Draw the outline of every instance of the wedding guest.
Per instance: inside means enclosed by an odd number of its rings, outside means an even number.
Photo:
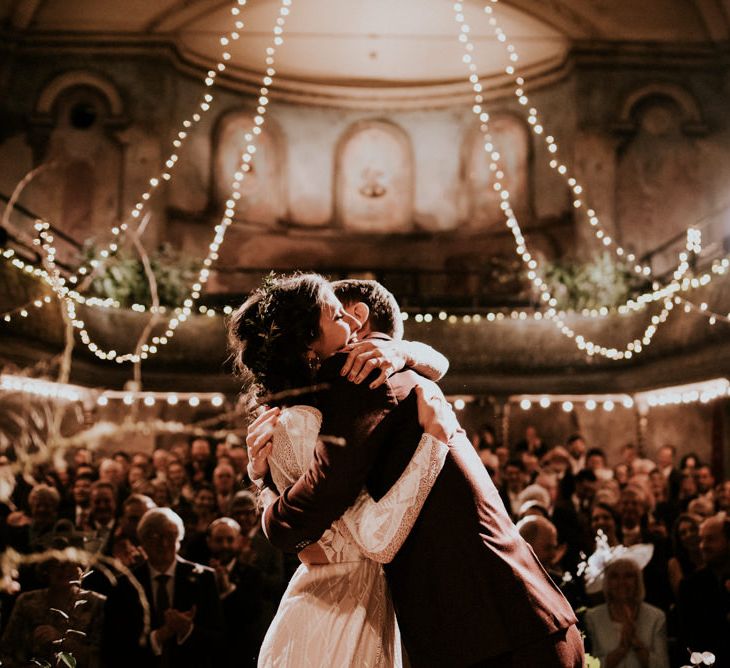
[[[668,563],[669,582],[676,600],[678,598],[681,582],[703,566],[703,559],[700,547],[699,528],[700,522],[696,516],[685,512],[677,518],[672,532],[673,554]]]
[[[566,442],[566,448],[570,455],[570,463],[573,474],[576,474],[586,467],[587,449],[586,443],[582,435],[578,434],[574,434],[569,436]]]
[[[516,517],[521,504],[520,495],[527,485],[524,466],[519,459],[514,459],[507,462],[502,471],[502,485],[499,491],[505,506],[511,516]]]
[[[11,668],[24,668],[29,665],[56,665],[56,654],[60,651],[71,653],[78,668],[100,668],[99,649],[104,610],[104,597],[94,592],[80,589],[82,570],[78,564],[70,560],[53,559],[44,563],[41,569],[47,581],[47,587],[25,592],[19,595],[0,643],[2,665]],[[60,550],[64,544],[56,541],[53,546]]]
[[[601,448],[593,447],[586,452],[586,459],[585,468],[593,471],[598,480],[605,480],[613,478],[613,471],[607,467],[607,461],[605,453]]]
[[[186,469],[179,460],[173,459],[167,464],[166,477],[167,487],[169,491],[170,497],[169,505],[177,514],[181,516],[186,525],[190,524],[191,519],[193,512],[192,502],[194,495],[194,491],[188,480]]]
[[[188,471],[189,478],[194,488],[196,488],[202,484],[211,482],[213,470],[215,464],[213,460],[210,443],[205,438],[197,438],[192,441],[190,453],[191,453],[191,459]]]
[[[676,466],[676,447],[671,444],[665,444],[658,449],[656,457],[657,466],[667,483],[668,489],[668,501],[673,502],[677,500],[679,493],[679,487],[681,474],[679,469]]]
[[[158,447],[153,453],[152,458],[152,478],[155,479],[166,480],[168,463],[171,459],[171,455],[169,451]]]
[[[145,513],[156,506],[155,502],[149,497],[141,494],[132,494],[123,502],[122,512],[114,532],[111,544],[111,554],[129,568],[136,567],[144,561],[144,555],[140,549],[140,542],[138,534],[138,525]]]
[[[495,452],[497,444],[496,433],[493,427],[486,423],[481,425],[471,440],[473,445],[485,467],[493,471],[499,468],[499,461]]]
[[[90,511],[89,521],[91,540],[87,545],[89,549],[95,550],[109,554],[111,539],[115,526],[117,504],[114,485],[109,482],[99,480],[92,485],[90,496]]]
[[[11,547],[22,553],[40,552],[48,548],[53,535],[52,530],[57,519],[60,502],[60,494],[55,488],[45,484],[38,484],[31,489],[28,500],[30,516],[21,511],[14,511],[9,514],[6,520],[6,529],[5,542]]]
[[[562,580],[562,573],[558,573],[554,568],[559,558],[560,546],[558,542],[558,532],[553,523],[548,519],[538,516],[528,516],[518,522],[517,527],[520,534],[532,548],[535,555],[546,570],[557,584]]]
[[[681,623],[680,629],[684,645],[693,651],[710,651],[716,655],[716,666],[730,666],[730,596],[729,592],[730,580],[730,520],[723,512],[703,521],[699,529],[700,549],[705,564],[680,582],[678,607]]]
[[[74,481],[72,489],[72,496],[74,504],[70,518],[73,522],[75,527],[78,531],[86,531],[90,529],[89,523],[91,510],[90,505],[90,497],[93,480],[91,476],[87,475],[77,475]]]
[[[142,587],[150,607],[151,623],[148,629],[145,624],[145,611],[138,592],[126,575],[120,579],[108,598],[102,643],[102,659],[105,668],[158,668],[164,665],[179,668],[211,668],[220,664],[218,657],[223,627],[221,609],[213,571],[208,567],[181,559],[177,554],[185,531],[182,521],[170,508],[155,508],[145,513],[138,526],[138,535],[148,560],[133,571],[134,578]]]
[[[626,558],[616,558],[605,567],[603,589],[606,602],[586,611],[585,621],[593,653],[605,668],[669,668],[665,614],[659,609],[644,602],[644,591],[640,567],[633,560]]]
[[[209,559],[209,555],[206,538],[208,527],[219,515],[216,500],[215,492],[211,485],[206,483],[202,483],[197,489],[194,496],[192,522],[188,526],[182,552],[186,558],[199,563],[205,563]]]
[[[99,466],[99,481],[110,484],[117,492],[125,485],[126,475],[128,472],[128,467],[123,467],[117,460],[107,458],[102,460]]]
[[[691,452],[684,455],[680,461],[679,468],[680,472],[689,471],[693,471],[701,465],[701,461],[698,455],[693,452]]]
[[[118,463],[120,467],[120,471],[119,475],[121,480],[126,479],[128,474],[129,469],[132,463],[132,459],[128,453],[122,450],[119,450],[114,453],[112,457],[113,460]]]
[[[622,538],[620,531],[620,518],[613,506],[602,502],[598,502],[593,505],[591,512],[591,526],[594,537],[597,535],[599,530],[603,532],[606,537],[610,547],[614,547],[621,544]]]
[[[636,474],[647,474],[656,466],[652,461],[641,456],[639,448],[634,443],[627,443],[620,449],[621,462],[625,464],[628,468],[628,473],[629,477]]]
[[[525,429],[524,438],[518,442],[515,449],[517,453],[524,451],[530,452],[534,454],[539,458],[543,457],[547,453],[548,448],[543,441],[534,425],[528,425]]]
[[[714,505],[714,489],[716,481],[710,465],[703,464],[695,470],[695,475],[697,483],[699,497],[708,500]]]
[[[170,451],[173,458],[178,460],[187,470],[191,463],[191,445],[186,437],[181,437],[180,439],[175,441],[170,447]]]
[[[221,658],[226,665],[255,666],[257,654],[266,630],[261,614],[262,606],[262,590],[261,573],[257,568],[238,559],[241,538],[239,524],[228,516],[213,521],[208,530],[207,541],[210,557],[207,565],[214,570],[225,623],[225,634],[222,646]]]
[[[715,492],[715,504],[717,512],[726,512],[730,511],[730,480],[726,480],[717,485]]]
[[[223,515],[227,513],[235,491],[235,485],[236,481],[234,468],[230,463],[222,462],[217,465],[213,473],[213,485],[216,497],[216,502],[219,514]]]
[[[261,573],[262,591],[262,623],[267,626],[273,618],[286,585],[284,554],[273,546],[265,536],[261,527],[259,510],[255,495],[246,491],[239,491],[235,495],[230,507],[230,516],[237,521],[240,527],[241,540],[239,546],[239,560],[254,567]]]
[[[649,512],[649,500],[646,491],[637,484],[633,483],[628,485],[622,491],[618,509],[621,521],[622,544],[628,547],[639,543],[652,544],[654,548],[652,559],[644,569],[643,574],[647,601],[663,610],[668,609],[673,599],[668,577],[667,566],[669,550],[668,539],[660,532],[651,526]]]

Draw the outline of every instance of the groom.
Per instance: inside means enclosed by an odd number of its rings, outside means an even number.
[[[462,431],[451,440],[447,460],[408,538],[392,562],[384,566],[407,655],[413,667],[582,667],[584,654],[572,609],[515,529],[486,470]],[[353,383],[341,375],[345,355],[338,354],[324,361],[316,381],[330,386],[317,396],[317,405],[323,414],[321,434],[345,440],[345,447],[319,441],[308,471],[266,510],[263,520],[268,538],[280,549],[299,552],[317,539],[354,501],[364,485],[377,501],[395,483],[414,453],[421,436],[414,388],[427,382],[411,369],[397,372],[373,390],[365,383]],[[363,301],[375,314],[384,302],[392,304],[391,323],[400,321],[396,303],[383,287],[373,282],[349,282],[333,286],[348,311]],[[385,339],[394,332],[375,332],[368,318],[357,336]],[[426,393],[440,392],[436,386],[428,383]],[[352,302],[346,289],[356,294],[358,301]]]

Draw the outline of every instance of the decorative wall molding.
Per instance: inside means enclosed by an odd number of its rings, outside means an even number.
[[[88,70],[71,70],[61,74],[48,83],[41,92],[38,98],[34,112],[39,115],[51,115],[55,104],[61,94],[68,89],[83,86],[94,88],[102,94],[108,103],[111,115],[117,117],[122,116],[124,110],[121,97],[116,87],[110,80],[95,72]]]

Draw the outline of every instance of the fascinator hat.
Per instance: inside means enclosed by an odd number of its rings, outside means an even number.
[[[618,545],[613,547],[609,546],[607,536],[599,529],[596,539],[596,549],[590,556],[578,565],[577,573],[584,578],[586,593],[593,594],[602,591],[604,582],[605,570],[610,563],[618,559],[628,559],[636,563],[641,570],[648,564],[654,554],[654,545],[645,543],[637,544],[629,547]]]

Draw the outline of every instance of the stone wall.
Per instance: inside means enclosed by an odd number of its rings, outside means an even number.
[[[484,257],[513,257],[514,246],[502,223],[476,120],[468,107],[370,111],[318,107],[277,102],[274,84],[268,119],[230,236],[221,253],[220,266],[375,268],[381,265],[414,268],[478,268]],[[528,90],[546,131],[558,140],[558,158],[574,169],[584,186],[583,198],[597,210],[609,234],[637,253],[650,251],[702,219],[708,225],[706,240],[720,239],[728,233],[728,218],[715,213],[727,203],[728,147],[726,67],[713,58],[642,53],[626,68],[625,54],[575,51],[563,73]],[[20,202],[80,240],[99,236],[126,214],[159,168],[183,119],[191,114],[201,87],[197,80],[180,72],[161,54],[83,57],[69,48],[51,56],[43,51],[6,64],[0,136],[0,191],[8,194],[27,171],[47,162],[53,163],[27,187]],[[147,244],[170,240],[192,255],[201,255],[212,238],[211,229],[222,212],[244,133],[250,125],[255,101],[244,94],[216,90],[212,109],[192,129],[173,172],[174,178],[154,195]],[[575,213],[567,186],[548,165],[551,156],[541,139],[530,133],[524,110],[508,92],[485,104],[492,116],[492,128],[516,209],[537,257],[571,254],[584,257],[599,248],[582,213]],[[211,290],[236,291],[236,281],[221,275],[211,281]],[[676,243],[656,267],[664,271],[674,261]]]

